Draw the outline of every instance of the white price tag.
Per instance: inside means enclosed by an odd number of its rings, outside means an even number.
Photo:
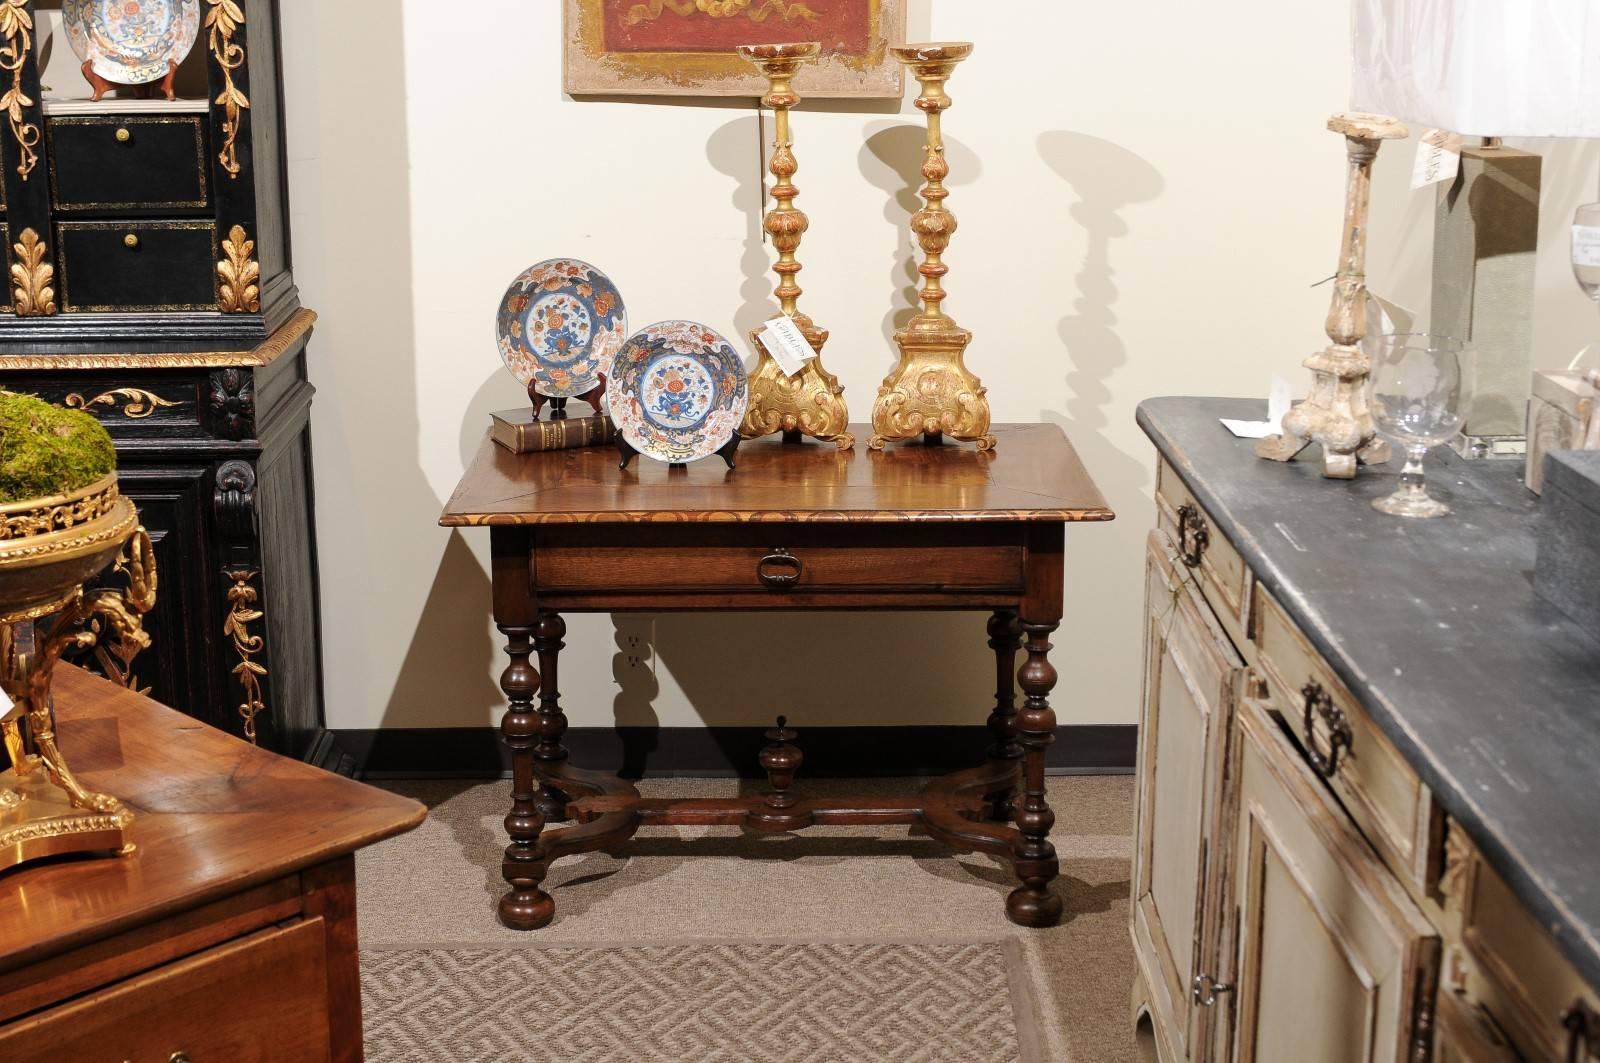
[[[785,374],[791,377],[799,373],[804,367],[805,362],[815,358],[816,353],[797,324],[786,315],[769,320],[760,335],[761,343]]]
[[[1590,267],[1600,266],[1600,226],[1574,225],[1572,229],[1572,260],[1574,265]]]
[[[4,690],[0,688],[0,718],[4,718],[9,711],[13,708],[14,703]]]
[[[1453,181],[1459,172],[1461,144],[1461,136],[1439,129],[1429,129],[1420,139],[1411,181],[1411,188],[1415,191],[1433,183]]]

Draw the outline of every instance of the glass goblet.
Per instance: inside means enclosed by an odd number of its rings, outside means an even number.
[[[1451,511],[1449,505],[1427,494],[1423,461],[1428,448],[1451,440],[1459,429],[1471,398],[1473,380],[1470,348],[1456,339],[1432,334],[1394,334],[1384,336],[1370,376],[1369,403],[1377,430],[1397,442],[1407,452],[1397,491],[1372,502],[1374,508],[1392,515],[1420,518],[1443,516]]]
[[[1589,298],[1600,304],[1600,203],[1590,203],[1576,208],[1573,220],[1571,246],[1571,256],[1574,275],[1580,287]]]

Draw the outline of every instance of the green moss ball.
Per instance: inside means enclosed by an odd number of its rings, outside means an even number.
[[[93,416],[81,411],[62,408],[30,396],[0,391],[0,505],[67,493],[90,485],[115,471],[116,461],[114,446],[108,433]]]

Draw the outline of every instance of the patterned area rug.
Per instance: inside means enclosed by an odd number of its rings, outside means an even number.
[[[1035,1063],[1039,1059],[1030,1002],[1014,941],[928,943],[700,943],[618,947],[416,947],[364,950],[361,959],[368,1063],[527,1061],[531,1063],[828,1063],[891,1060],[901,1063]]]

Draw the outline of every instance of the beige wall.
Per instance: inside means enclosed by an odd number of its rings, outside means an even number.
[[[759,150],[753,102],[574,101],[561,95],[558,0],[484,0],[467,6],[410,0],[283,0],[296,273],[306,301],[322,313],[311,356],[329,724],[336,727],[482,725],[498,718],[498,641],[488,623],[487,534],[444,532],[434,522],[494,410],[518,404],[518,387],[498,363],[490,323],[504,286],[528,263],[563,254],[592,260],[619,281],[634,326],[674,315],[696,318],[735,336],[770,313],[768,255],[759,240]],[[1272,370],[1303,380],[1298,360],[1320,343],[1328,289],[1309,286],[1333,271],[1343,179],[1342,145],[1321,123],[1347,100],[1347,14],[1336,4],[1229,3],[1065,4],[911,0],[912,36],[978,42],[951,86],[952,207],[962,223],[951,252],[950,310],[978,336],[968,359],[987,384],[997,420],[1058,422],[1071,436],[1122,519],[1069,533],[1068,618],[1058,637],[1061,719],[1072,723],[1133,722],[1139,688],[1141,543],[1151,520],[1152,451],[1132,421],[1138,400],[1158,394],[1262,394]],[[572,617],[562,676],[574,725],[760,723],[784,710],[804,724],[981,721],[992,681],[979,615],[975,616]],[[892,358],[891,330],[906,308],[913,275],[905,229],[921,119],[908,105],[809,106],[796,119],[802,203],[814,220],[803,249],[805,305],[834,335],[827,354],[860,420]],[[1542,361],[1563,363],[1600,325],[1565,273],[1563,232],[1573,204],[1593,197],[1598,154],[1592,144],[1550,147],[1540,313]],[[1411,144],[1381,158],[1370,275],[1375,289],[1412,306],[1426,301],[1430,200],[1406,190]]]

